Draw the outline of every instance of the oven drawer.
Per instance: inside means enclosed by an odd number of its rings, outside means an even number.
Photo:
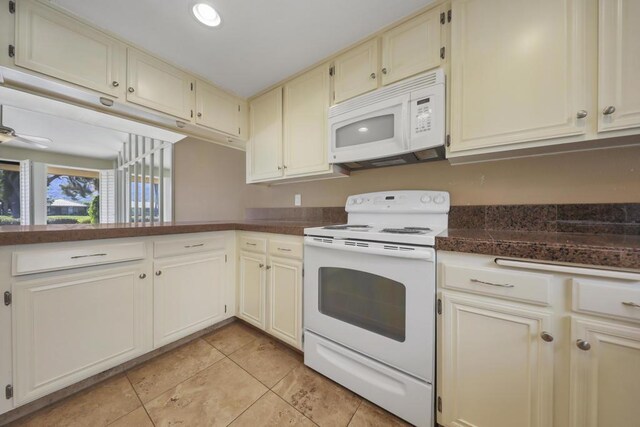
[[[304,363],[308,366],[389,411],[417,426],[433,426],[433,396],[432,385],[402,373],[376,361],[306,330],[304,344]]]
[[[269,254],[275,256],[296,258],[300,260],[303,256],[303,248],[302,241],[298,242],[275,240],[269,239]]]
[[[12,266],[12,274],[16,276],[44,272],[99,265],[123,262],[144,259],[146,254],[144,242],[136,242],[132,243],[116,243],[86,246],[82,245],[45,250],[37,250],[13,253]]]
[[[550,290],[552,275],[506,271],[496,268],[468,267],[457,265],[442,263],[441,268],[442,280],[440,285],[444,288],[464,291],[512,300],[521,301],[541,305],[550,305]]]
[[[246,236],[240,236],[240,249],[253,252],[266,253],[266,239],[262,238]]]
[[[640,322],[640,282],[622,283],[604,280],[580,279],[573,279],[573,290],[572,303],[574,311],[579,312],[617,318],[630,321]]]

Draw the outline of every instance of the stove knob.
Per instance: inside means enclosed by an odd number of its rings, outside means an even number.
[[[442,195],[438,195],[434,197],[434,202],[437,204],[441,204],[445,202],[445,197]]]
[[[423,195],[421,198],[421,202],[426,204],[431,202],[431,196],[427,195]]]
[[[362,204],[363,200],[362,198],[356,198],[355,200],[356,204]]]
[[[355,199],[351,198],[350,198],[348,203],[351,205],[352,205],[356,203]]]

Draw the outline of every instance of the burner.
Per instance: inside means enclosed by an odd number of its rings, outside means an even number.
[[[426,230],[418,228],[386,228],[381,230],[382,233],[407,234],[425,234]]]
[[[365,231],[371,227],[367,225],[355,225],[345,224],[343,225],[332,225],[323,227],[324,229],[335,230],[348,230],[361,231]]]

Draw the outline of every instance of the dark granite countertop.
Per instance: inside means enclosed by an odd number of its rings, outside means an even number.
[[[328,225],[328,222],[316,221],[289,221],[267,220],[234,220],[229,221],[181,222],[171,222],[151,224],[130,224],[126,223],[110,224],[37,225],[27,226],[0,226],[0,246],[41,243],[103,239],[150,236],[230,230],[239,230],[294,235],[302,236],[306,227]]]
[[[595,265],[620,268],[640,269],[640,235],[573,233],[533,231],[516,231],[473,229],[450,229],[445,233],[436,238],[436,249],[440,250],[549,261]]]

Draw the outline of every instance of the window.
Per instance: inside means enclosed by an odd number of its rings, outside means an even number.
[[[78,224],[100,223],[100,191],[99,170],[87,170],[53,166],[47,166],[47,196],[46,200],[47,210],[47,224]]]
[[[20,225],[21,212],[20,195],[20,162],[4,161],[0,160],[0,225]]]

